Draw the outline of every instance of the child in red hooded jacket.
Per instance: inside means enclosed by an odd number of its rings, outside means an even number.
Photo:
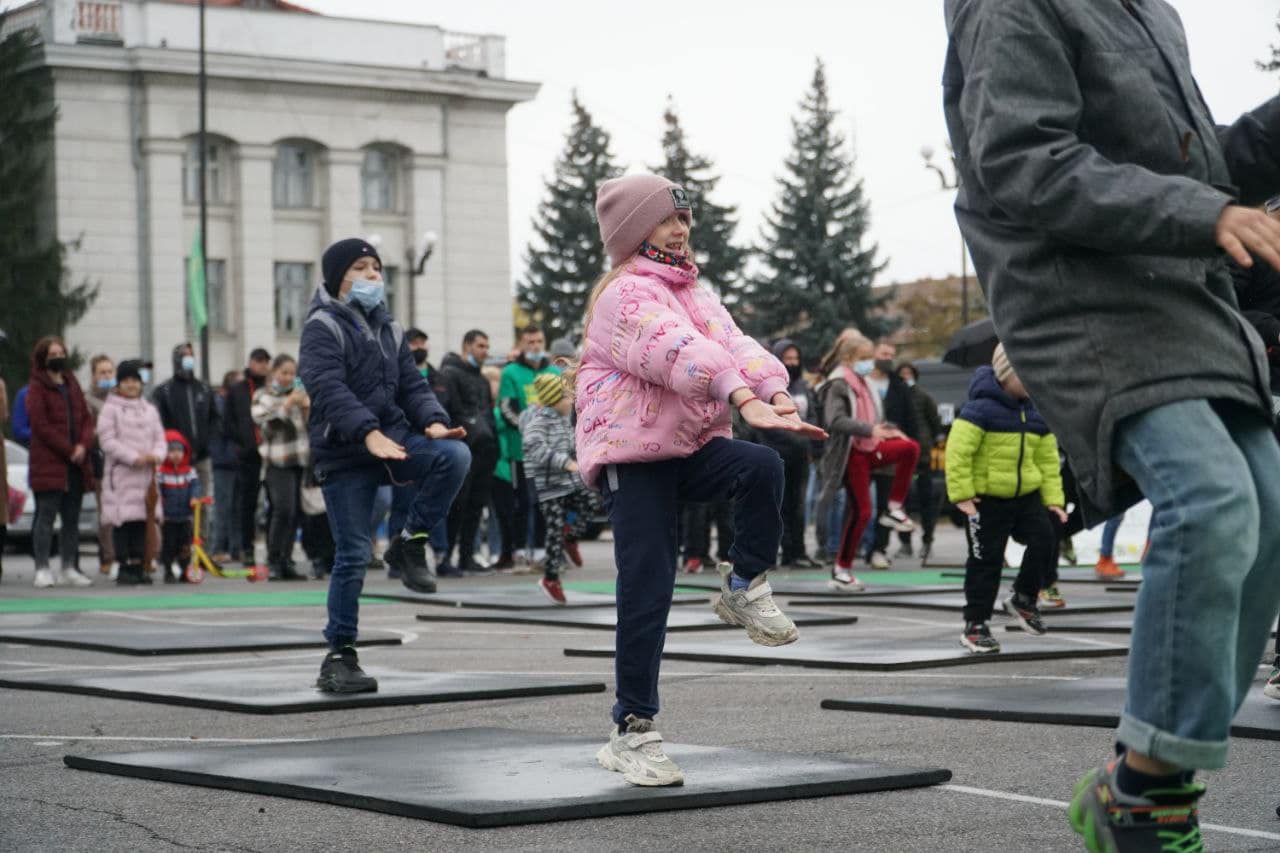
[[[191,447],[180,431],[170,429],[165,432],[167,451],[165,459],[158,469],[157,477],[163,514],[162,541],[160,560],[164,584],[185,581],[185,568],[190,559],[193,533],[193,512],[192,501],[201,496],[202,492],[197,472],[191,464]]]

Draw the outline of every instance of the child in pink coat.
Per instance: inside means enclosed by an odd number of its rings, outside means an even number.
[[[782,530],[783,465],[774,449],[731,439],[730,409],[737,408],[748,425],[761,429],[786,429],[825,438],[823,431],[801,421],[787,392],[788,376],[783,364],[735,325],[713,292],[697,283],[698,270],[690,258],[691,202],[685,190],[656,175],[634,175],[605,182],[596,204],[601,236],[613,267],[592,292],[586,312],[582,361],[576,373],[577,454],[584,482],[602,492],[614,535],[617,568],[616,701],[610,740],[597,754],[598,762],[636,786],[682,785],[683,772],[664,752],[653,719],[659,709],[658,676],[677,564],[679,504],[734,498],[735,540],[728,563],[721,565],[722,592],[714,607],[721,620],[743,627],[753,642],[773,646],[794,642],[799,635],[793,623],[775,606],[765,573],[776,563]]]
[[[104,455],[100,517],[103,524],[112,526],[115,553],[120,565],[116,582],[123,585],[150,584],[151,580],[143,570],[147,517],[146,498],[156,470],[167,454],[165,431],[157,409],[142,398],[141,361],[124,361],[117,369],[117,387],[107,399],[97,422],[97,438]]]

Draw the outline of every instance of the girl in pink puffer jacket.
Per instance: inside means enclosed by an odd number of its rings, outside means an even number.
[[[97,422],[97,440],[104,454],[100,515],[102,524],[112,526],[115,551],[120,565],[116,583],[124,585],[151,583],[143,570],[147,517],[146,497],[155,475],[156,466],[166,457],[167,443],[158,410],[142,397],[141,362],[125,360],[117,369],[117,388],[107,399]]]
[[[724,622],[744,627],[752,641],[772,647],[796,641],[796,626],[775,606],[765,574],[776,562],[781,535],[782,461],[773,449],[731,439],[729,406],[737,408],[748,425],[762,429],[784,429],[825,437],[822,431],[801,421],[786,391],[789,379],[782,364],[754,340],[742,334],[714,294],[697,282],[698,269],[690,260],[691,203],[685,190],[656,175],[633,175],[603,183],[596,204],[601,236],[613,268],[597,285],[588,302],[581,362],[576,372],[577,456],[585,483],[601,490],[613,530],[617,568],[616,701],[610,741],[596,753],[598,762],[639,786],[683,784],[683,772],[663,752],[653,719],[659,709],[657,687],[660,661],[675,579],[680,503],[733,499],[735,538],[728,564],[721,565],[722,589],[714,610]]]

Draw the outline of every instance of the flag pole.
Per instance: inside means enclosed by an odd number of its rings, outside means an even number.
[[[207,225],[208,221],[207,200],[207,159],[208,155],[207,136],[207,85],[205,39],[205,20],[206,0],[199,0],[199,66],[198,81],[199,103],[199,222],[203,289],[202,295],[205,305],[200,313],[206,319],[199,330],[200,339],[201,377],[207,383],[210,377],[210,357],[209,353],[207,256],[208,252]]]

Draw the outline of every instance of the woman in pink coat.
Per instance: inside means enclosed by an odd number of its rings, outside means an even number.
[[[142,397],[141,361],[124,361],[117,369],[117,386],[104,405],[97,424],[98,442],[104,453],[101,517],[103,524],[112,526],[116,556],[120,564],[117,583],[123,585],[148,584],[152,582],[143,570],[147,519],[147,493],[155,475],[155,468],[165,457],[167,450],[164,428],[157,410]]]
[[[675,579],[680,502],[734,499],[735,539],[728,563],[721,565],[722,591],[714,610],[728,624],[743,626],[753,641],[772,646],[795,642],[798,630],[773,602],[766,572],[776,564],[782,529],[783,465],[773,449],[731,439],[730,406],[737,408],[748,425],[762,429],[784,429],[825,437],[823,431],[801,421],[787,392],[788,375],[782,364],[754,340],[742,334],[714,294],[697,282],[698,270],[690,259],[691,203],[685,190],[656,175],[634,175],[605,182],[596,203],[601,238],[614,268],[598,283],[587,304],[582,361],[576,374],[577,454],[584,482],[602,492],[613,530],[617,568],[616,700],[610,741],[596,753],[598,762],[637,786],[683,785],[683,773],[664,753],[653,719],[659,709],[658,674]]]

